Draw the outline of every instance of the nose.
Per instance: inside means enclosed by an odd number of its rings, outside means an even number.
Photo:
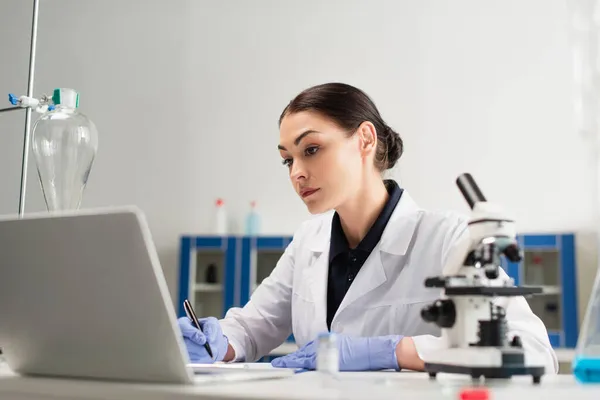
[[[290,177],[294,182],[306,178],[306,175],[305,166],[299,161],[294,160],[290,172]]]

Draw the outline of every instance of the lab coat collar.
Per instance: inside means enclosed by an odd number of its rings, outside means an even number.
[[[407,190],[404,190],[401,197],[392,214],[384,230],[378,245],[374,251],[378,250],[389,254],[398,255],[402,255],[406,254],[414,233],[417,227],[422,210],[411,197]],[[331,236],[331,226],[333,215],[333,211],[331,211],[321,217],[322,221],[318,230],[308,242],[308,247],[312,252],[321,253],[329,249]]]
[[[405,191],[388,222],[379,243],[371,253],[344,297],[332,321],[332,327],[335,328],[337,320],[347,307],[383,285],[392,274],[394,269],[403,267],[405,263],[399,263],[398,259],[406,254],[412,240],[420,219],[421,210]]]
[[[406,190],[405,190],[380,239],[379,250],[386,253],[394,255],[405,255],[412,241],[414,233],[416,230],[422,214],[424,210],[418,206]]]
[[[405,189],[389,220],[378,244],[371,253],[344,297],[332,321],[332,331],[337,331],[337,321],[346,308],[353,303],[384,284],[392,273],[392,269],[397,268],[396,256],[402,256],[406,254],[418,225],[422,211]],[[310,278],[313,297],[317,303],[324,304],[324,307],[318,307],[315,317],[315,322],[320,330],[326,329],[326,310],[327,280],[331,231],[331,224],[333,213],[323,218],[319,228],[307,245],[313,253],[313,258],[309,268],[311,273],[307,274]],[[393,256],[384,255],[384,252]]]
[[[331,230],[332,220],[334,213],[332,210],[320,216],[321,222],[318,229],[311,238],[309,238],[307,243],[308,247],[312,252],[317,253],[322,253],[329,249],[331,236]]]

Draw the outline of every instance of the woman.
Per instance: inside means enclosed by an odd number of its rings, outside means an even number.
[[[440,275],[450,253],[467,234],[466,218],[453,213],[435,213],[421,209],[395,181],[382,179],[382,172],[394,166],[403,152],[403,141],[384,121],[370,98],[356,87],[338,83],[330,83],[306,89],[290,102],[281,114],[279,151],[294,188],[312,214],[321,214],[300,226],[269,277],[264,280],[244,307],[230,309],[222,321],[212,317],[201,319],[203,333],[192,326],[188,318],[180,318],[179,323],[191,360],[195,362],[234,361],[254,361],[267,354],[293,333],[300,350],[272,361],[273,366],[311,368],[316,366],[316,346],[313,341],[322,331],[338,332],[341,370],[407,369],[422,370],[424,366],[419,354],[438,343],[439,329],[421,318],[421,308],[437,299],[439,291],[423,287],[427,277]],[[518,333],[528,354],[544,359],[547,373],[557,373],[558,364],[542,321],[533,314],[523,297],[509,300],[506,310],[509,333]],[[211,358],[203,345],[208,341],[213,353]]]

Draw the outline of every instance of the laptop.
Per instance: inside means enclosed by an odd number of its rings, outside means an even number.
[[[175,311],[144,214],[136,207],[114,207],[109,208],[26,214],[22,216],[0,216],[0,346],[8,366],[19,375],[179,384],[282,378],[292,376],[295,370],[263,367],[259,368],[232,368],[230,363],[200,366],[191,364],[177,323]]]

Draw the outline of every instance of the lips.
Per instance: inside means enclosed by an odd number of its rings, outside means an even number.
[[[310,196],[319,190],[317,187],[317,189],[313,188],[305,188],[300,191],[301,198],[305,198]]]

